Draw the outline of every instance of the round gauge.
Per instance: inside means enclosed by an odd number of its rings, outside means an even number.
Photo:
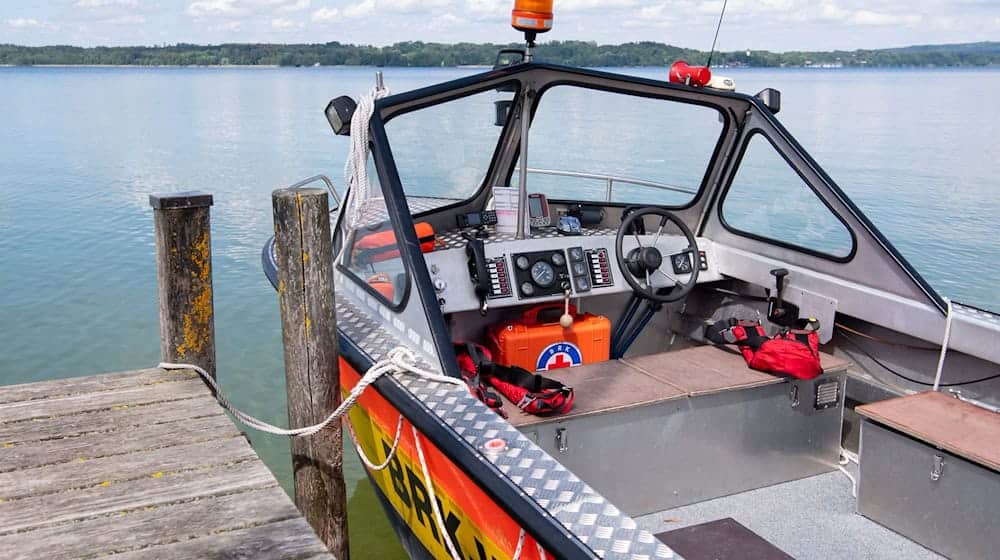
[[[680,253],[672,256],[673,261],[672,263],[675,273],[680,274],[688,273],[692,272],[692,265],[689,257],[687,253]]]
[[[524,256],[519,256],[516,260],[516,266],[522,270],[527,270],[530,266],[530,262],[528,258]]]
[[[557,266],[561,267],[561,266],[565,265],[565,258],[562,252],[558,252],[553,254],[551,258],[552,263]]]
[[[521,286],[521,291],[523,295],[529,297],[534,295],[535,290],[534,285],[530,282],[524,282]]]
[[[555,277],[555,272],[551,265],[544,261],[538,261],[532,266],[530,271],[531,279],[537,284],[542,287],[549,287],[554,283]]]

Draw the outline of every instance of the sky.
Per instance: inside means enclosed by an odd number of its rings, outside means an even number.
[[[231,42],[317,43],[330,42],[382,45],[408,40],[447,42],[471,41],[505,43],[519,40],[518,34],[508,26],[512,0],[0,0],[0,42],[24,45],[151,45],[183,43],[212,44]],[[719,50],[830,50],[1000,40],[1000,0],[730,0],[719,40]],[[584,40],[607,44],[646,40],[708,50],[723,1],[597,0],[555,0],[555,27],[542,40]]]

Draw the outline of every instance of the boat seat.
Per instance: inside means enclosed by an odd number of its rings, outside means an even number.
[[[865,418],[903,433],[911,437],[993,470],[1000,471],[1000,415],[943,393],[930,391],[881,401],[856,407],[856,412]]]
[[[785,378],[756,371],[748,368],[741,354],[729,348],[711,345],[703,345],[680,350],[610,361],[551,371],[544,374],[574,388],[575,398],[573,409],[565,416],[541,417],[525,413],[509,402],[505,402],[505,409],[509,414],[509,422],[519,427],[647,405],[677,399],[734,390],[739,390],[784,382]],[[846,370],[850,362],[824,353],[821,358],[825,373],[837,373]]]

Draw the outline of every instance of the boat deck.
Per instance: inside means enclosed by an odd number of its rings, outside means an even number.
[[[711,345],[701,345],[680,350],[627,358],[550,371],[545,375],[573,387],[575,392],[574,407],[568,414],[548,417],[533,416],[522,411],[506,399],[504,409],[508,412],[510,423],[520,428],[542,423],[563,422],[573,418],[640,407],[670,400],[759,387],[784,382],[785,378],[749,369],[740,353],[732,349]],[[821,352],[822,364],[826,373],[833,374],[845,371],[849,365],[848,361]]]
[[[333,559],[331,555],[197,375],[188,371],[147,370],[0,387],[0,553],[4,559],[109,557],[115,560],[147,558],[184,558]]]
[[[658,533],[726,518],[734,519],[797,560],[862,559],[882,559],[935,560],[943,557],[884,527],[858,514],[856,500],[852,495],[852,482],[842,473],[838,471],[650,514],[635,519],[641,528]],[[857,479],[857,467],[852,464],[850,470]]]

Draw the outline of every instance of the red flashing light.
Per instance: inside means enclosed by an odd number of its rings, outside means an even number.
[[[673,83],[678,83],[698,87],[705,87],[710,81],[712,76],[711,71],[707,66],[691,66],[683,61],[677,61],[670,67],[669,74],[669,81]]]

